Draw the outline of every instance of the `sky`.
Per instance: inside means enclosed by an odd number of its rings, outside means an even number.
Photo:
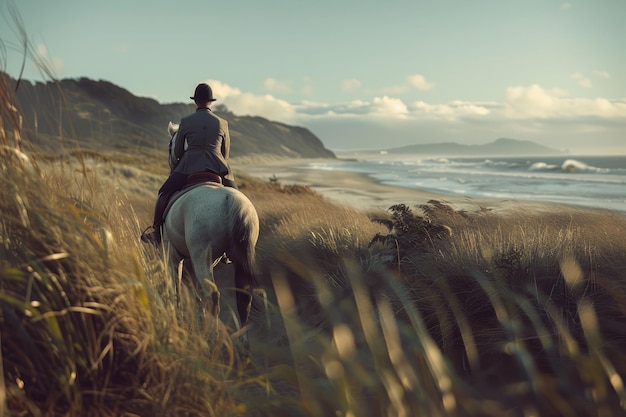
[[[626,154],[626,0],[431,0],[315,0],[230,0],[226,1],[200,0],[0,0],[0,68],[14,77],[20,73],[23,53],[11,10],[17,11],[36,58],[50,64],[57,78],[87,78],[110,81],[138,96],[152,97],[162,103],[187,102],[198,82],[209,82],[219,103],[227,106],[234,114],[260,116],[287,124],[308,127],[330,149],[384,149],[411,144],[449,142],[480,145],[502,137],[532,141],[575,154]],[[32,81],[42,80],[36,65],[29,58],[22,77]]]

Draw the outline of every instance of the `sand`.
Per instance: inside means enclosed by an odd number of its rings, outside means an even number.
[[[336,170],[325,170],[308,168],[309,164],[315,162],[327,162],[333,160],[313,159],[277,159],[258,157],[250,160],[241,159],[233,161],[231,165],[236,172],[241,171],[266,181],[275,176],[280,184],[296,184],[309,186],[329,200],[339,204],[350,206],[365,210],[387,209],[394,204],[402,203],[413,206],[426,203],[430,200],[436,200],[450,204],[454,208],[472,211],[478,210],[482,207],[500,211],[523,208],[545,209],[554,206],[548,203],[510,200],[486,199],[474,199],[466,196],[439,194],[426,191],[383,184],[365,174]]]

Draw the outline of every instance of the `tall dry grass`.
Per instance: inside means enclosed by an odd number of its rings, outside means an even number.
[[[401,261],[393,266],[401,273],[412,303],[418,307],[431,335],[460,376],[483,394],[538,415],[618,415],[624,412],[626,395],[622,380],[626,370],[624,351],[626,344],[626,242],[623,238],[626,228],[626,217],[610,211],[562,207],[557,210],[465,213],[452,210],[444,205],[433,203],[408,211],[401,208],[393,213],[402,217],[393,222],[390,237],[402,250]],[[441,233],[441,225],[446,226],[446,233]]]
[[[235,414],[240,406],[234,399],[231,378],[240,370],[230,338],[225,332],[209,338],[205,325],[179,320],[197,309],[191,296],[184,299],[181,307],[175,304],[163,259],[150,257],[137,241],[138,219],[125,193],[92,169],[85,155],[78,152],[71,162],[43,158],[35,152],[28,152],[28,139],[22,136],[21,121],[14,93],[19,86],[3,77],[0,81],[0,283],[0,344],[2,348],[0,414],[41,416],[58,415],[70,416],[169,415],[199,416]]]
[[[388,213],[366,213],[332,204],[306,187],[263,183],[239,172],[239,184],[258,209],[262,227],[258,248],[261,290],[257,294],[250,329],[220,326],[218,335],[196,314],[200,307],[191,293],[184,292],[178,305],[162,254],[140,245],[137,233],[149,220],[161,170],[144,170],[124,156],[70,149],[51,159],[28,148],[28,137],[23,138],[12,86],[4,78],[0,90],[0,191],[0,342],[2,349],[2,415],[135,415],[359,416],[622,416],[626,411],[625,375],[626,313],[626,220],[623,215],[601,210],[571,209],[503,213],[485,210],[467,214],[435,201],[419,207],[393,206]],[[250,348],[247,357],[237,354],[233,340],[241,332],[249,332]],[[222,264],[216,274],[222,293],[229,294],[230,267]],[[153,163],[167,172],[165,157]]]
[[[441,415],[499,415],[620,416],[626,411],[626,392],[622,381],[626,372],[626,241],[626,218],[617,212],[566,207],[544,211],[494,212],[485,210],[467,214],[435,201],[419,207],[393,206],[387,216],[378,215],[378,223],[389,228],[370,247],[357,245],[360,239],[353,235],[351,248],[333,259],[336,238],[328,238],[327,250],[318,253],[315,230],[321,218],[331,237],[341,228],[347,211],[297,187],[295,196],[288,188],[279,195],[268,193],[255,202],[275,226],[260,244],[272,248],[264,257],[266,286],[273,289],[274,325],[256,340],[257,367],[269,369],[269,383],[281,399],[273,412],[285,415],[351,415],[358,416]],[[349,215],[354,234],[369,221],[363,212]]]

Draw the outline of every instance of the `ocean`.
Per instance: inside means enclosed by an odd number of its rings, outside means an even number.
[[[382,154],[367,152],[345,152],[337,151],[338,161],[311,163],[308,169],[339,170],[364,173],[381,183],[408,188],[415,188],[440,194],[481,198],[506,199],[561,203],[594,208],[604,208],[626,213],[626,155],[612,156],[483,157],[430,157],[422,155],[399,154]]]

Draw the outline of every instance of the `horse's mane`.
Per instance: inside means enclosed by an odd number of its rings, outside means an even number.
[[[171,120],[168,124],[168,132],[171,138],[176,132],[177,132],[179,128],[179,124],[172,123]]]
[[[168,162],[171,170],[174,170],[179,160],[174,156],[174,147],[176,139],[176,136],[175,136],[179,129],[179,124],[175,124],[170,121],[168,124],[168,131],[170,138],[168,154]],[[185,148],[186,150],[186,145]]]

